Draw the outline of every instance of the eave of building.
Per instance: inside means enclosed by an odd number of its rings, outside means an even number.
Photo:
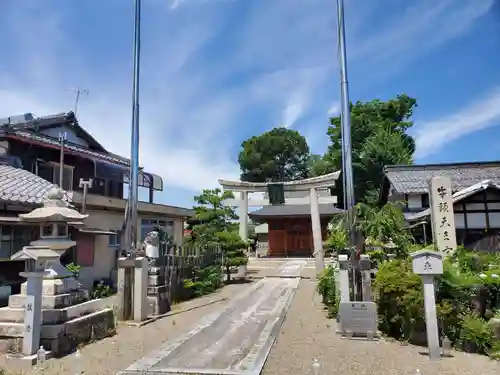
[[[249,213],[249,217],[256,220],[261,220],[281,218],[289,218],[310,217],[310,205],[270,205]],[[321,217],[331,217],[337,214],[345,213],[344,211],[335,207],[330,204],[319,204],[319,212]]]
[[[139,201],[138,204],[138,210],[140,215],[155,216],[163,216],[186,219],[194,217],[195,214],[193,209],[153,203]],[[116,198],[103,196],[92,194],[88,194],[86,198],[86,207],[88,210],[105,211],[112,211],[122,213],[124,213],[127,203],[127,199]],[[81,207],[83,203],[83,194],[78,191],[68,192],[72,200],[72,203],[77,207]]]
[[[294,181],[276,182],[263,182],[263,183],[221,179],[218,180],[219,184],[226,190],[237,192],[241,192],[245,191],[250,192],[259,192],[266,191],[269,184],[274,184],[278,183],[283,184],[285,191],[294,191],[307,190],[313,188],[326,188],[334,186],[336,181],[339,177],[340,171],[306,179]]]
[[[461,190],[453,194],[452,199],[453,204],[457,203],[466,198],[478,193],[478,192],[485,191],[488,189],[494,189],[500,191],[500,184],[495,183],[489,180],[486,180]],[[422,211],[414,213],[410,213],[408,212],[404,214],[406,221],[412,222],[423,219],[431,215],[431,209],[429,208]]]

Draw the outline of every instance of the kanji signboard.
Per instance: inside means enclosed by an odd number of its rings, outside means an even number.
[[[456,235],[452,195],[451,181],[449,177],[443,176],[438,176],[430,179],[429,192],[431,211],[431,216],[434,240],[435,245],[439,251],[448,252],[454,251],[457,247],[456,242]]]

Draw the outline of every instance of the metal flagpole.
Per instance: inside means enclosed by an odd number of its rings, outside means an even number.
[[[138,189],[139,167],[139,84],[140,62],[140,32],[141,10],[141,0],[134,0],[135,9],[134,28],[133,61],[133,90],[132,103],[133,107],[132,112],[131,150],[131,157],[129,179],[128,212],[126,216],[125,237],[126,242],[125,247],[129,252],[131,258],[135,258],[137,241],[138,205]]]
[[[353,252],[351,255],[351,261],[355,261],[355,251],[354,214],[354,208],[355,202],[352,163],[350,102],[349,98],[347,66],[344,15],[344,0],[337,0],[338,33],[339,53],[339,61],[341,84],[341,113],[342,147],[342,154],[343,166],[345,197],[344,207],[347,211],[347,223],[349,234],[349,245]],[[353,276],[354,288],[354,295],[356,299],[357,291],[356,278]]]

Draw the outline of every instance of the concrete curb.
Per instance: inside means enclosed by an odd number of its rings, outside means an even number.
[[[229,298],[227,297],[222,297],[217,299],[187,308],[176,310],[172,310],[166,313],[152,317],[150,317],[146,320],[141,322],[125,321],[127,322],[119,322],[119,325],[124,325],[132,327],[142,327],[163,318],[176,315],[194,310],[200,308],[225,301]]]

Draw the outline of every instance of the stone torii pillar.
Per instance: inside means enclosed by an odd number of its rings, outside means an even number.
[[[312,230],[313,239],[314,255],[316,263],[316,269],[320,270],[324,269],[324,265],[323,242],[321,225],[319,209],[318,194],[314,187],[310,189],[310,195],[309,200],[311,216]]]
[[[248,198],[248,191],[243,191],[239,194],[241,194],[241,203],[239,207],[239,237],[245,241],[248,240],[248,203],[249,205]]]

